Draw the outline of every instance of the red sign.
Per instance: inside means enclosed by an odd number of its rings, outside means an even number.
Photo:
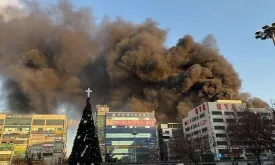
[[[206,104],[204,104],[200,105],[200,106],[195,108],[195,113],[198,114],[203,111],[206,111]]]
[[[155,126],[155,120],[108,120],[107,118],[106,123],[106,125],[109,126]]]
[[[235,110],[237,109],[235,104],[217,104],[217,108],[218,110],[222,110],[224,108],[227,110],[232,110],[230,109]]]

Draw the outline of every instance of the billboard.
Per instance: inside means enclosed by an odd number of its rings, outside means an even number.
[[[6,118],[32,118],[32,115],[6,115]]]
[[[66,119],[66,116],[64,115],[33,115],[33,119]]]
[[[138,117],[140,119],[148,118],[155,119],[155,115],[154,113],[138,112],[107,112],[106,114],[106,118],[122,117]]]
[[[106,126],[150,126],[154,127],[156,122],[155,120],[118,120],[106,119]]]

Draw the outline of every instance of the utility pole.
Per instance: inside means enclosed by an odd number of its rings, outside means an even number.
[[[255,36],[256,39],[266,40],[267,39],[272,39],[273,41],[274,47],[275,45],[275,23],[272,23],[270,27],[270,25],[266,25],[261,28],[264,30],[260,30],[256,31]]]

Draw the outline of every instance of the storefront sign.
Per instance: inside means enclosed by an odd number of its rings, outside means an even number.
[[[155,120],[113,120],[107,119],[106,122],[106,126],[155,126],[155,122],[156,124]]]
[[[134,135],[133,135],[130,133],[106,133],[106,138],[134,138]],[[137,139],[138,138],[150,138],[152,136],[151,133],[140,133],[135,136]]]
[[[154,114],[152,113],[125,113],[113,112],[115,113],[108,112],[107,114],[106,112],[106,116],[107,118],[118,117],[134,117],[149,118],[155,118]]]
[[[6,118],[32,118],[32,115],[7,115]]]
[[[64,115],[33,115],[33,119],[64,119],[67,117]]]
[[[0,154],[11,154],[13,152],[11,151],[0,151]]]
[[[205,104],[203,104],[195,108],[195,113],[198,114],[202,112],[207,110],[207,105]]]

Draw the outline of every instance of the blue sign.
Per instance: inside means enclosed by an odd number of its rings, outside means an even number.
[[[221,153],[219,153],[218,156],[218,158],[222,158],[223,157]]]

